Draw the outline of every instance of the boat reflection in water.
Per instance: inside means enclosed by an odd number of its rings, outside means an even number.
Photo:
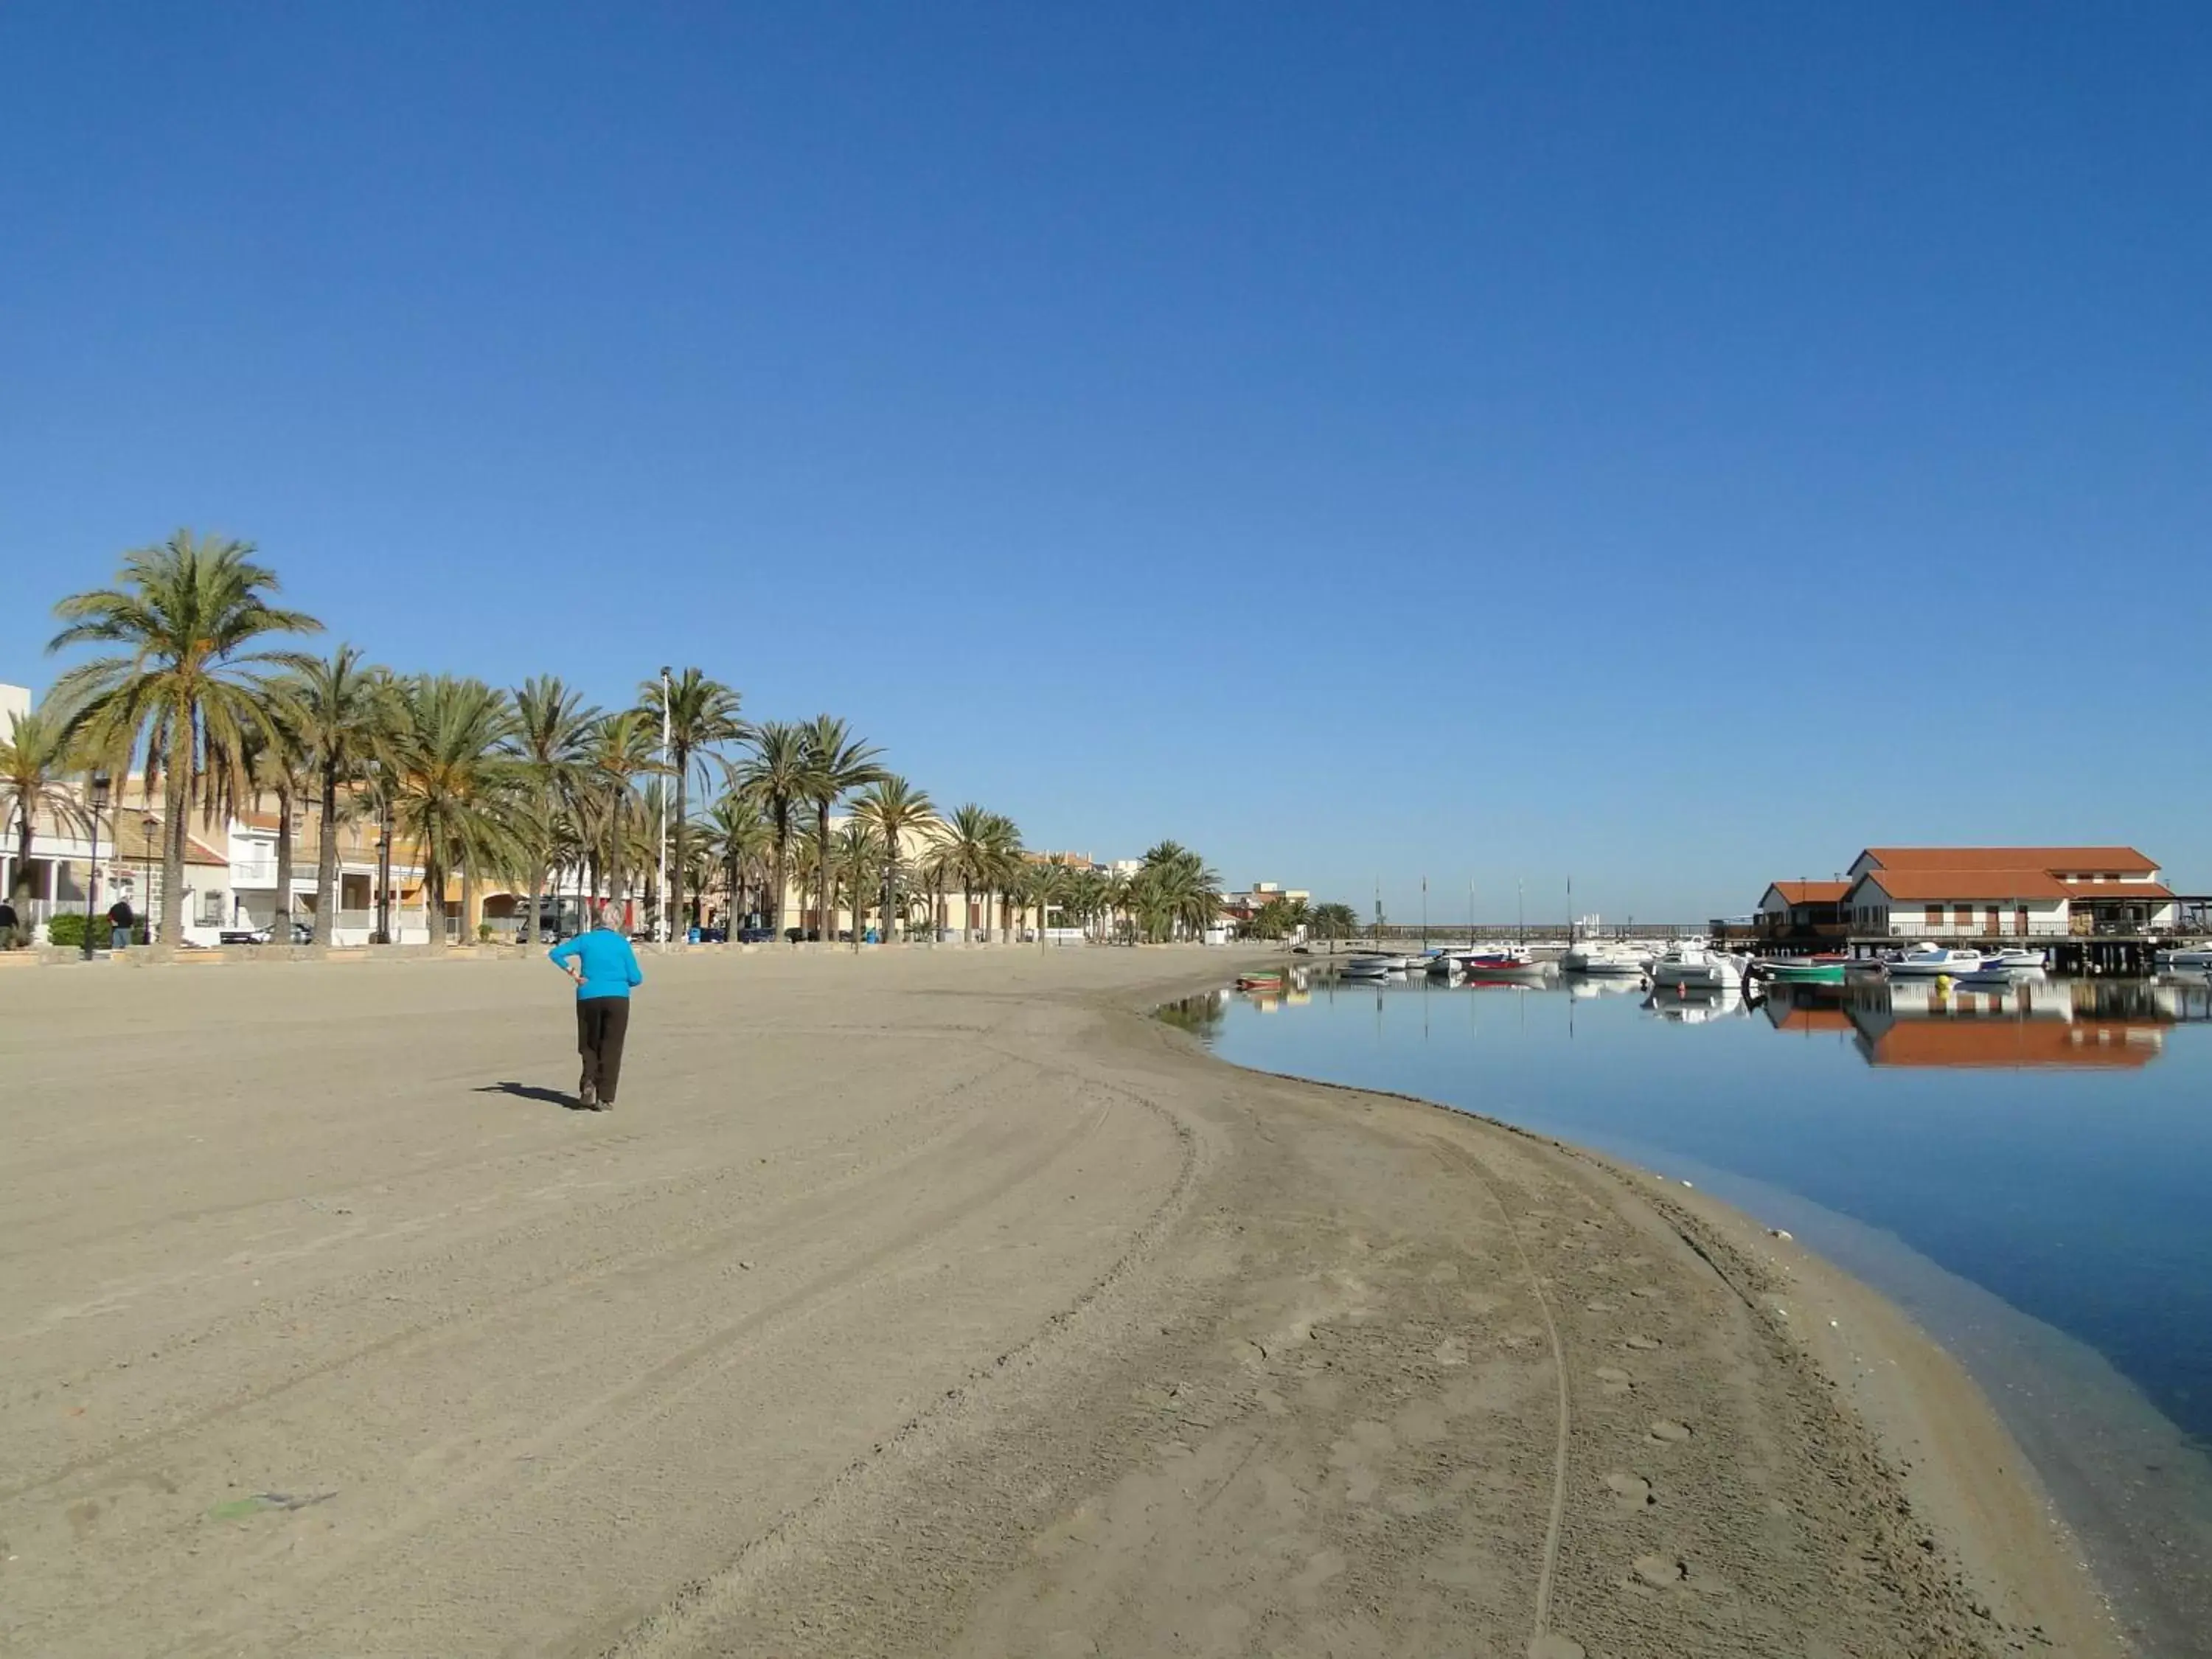
[[[1687,1026],[1748,1016],[1755,1005],[1741,987],[1699,989],[1685,987],[1652,989],[1643,1006],[1664,1021]]]
[[[1943,980],[1850,981],[1842,986],[1778,986],[1760,1007],[1777,1031],[1848,1035],[1869,1065],[1881,1066],[1991,1068],[2124,1068],[2145,1066],[2162,1054],[2172,1025],[2212,1019],[2212,986],[2176,976],[2162,981],[2045,980],[2039,976],[2002,984],[1958,985]]]

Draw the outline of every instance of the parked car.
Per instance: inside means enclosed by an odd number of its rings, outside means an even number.
[[[221,930],[218,936],[221,945],[265,945],[274,941],[273,924],[253,928],[235,928]],[[313,943],[313,923],[295,919],[290,925],[292,944],[303,945]]]
[[[771,942],[776,938],[774,930],[764,927],[749,927],[739,930],[736,937],[739,944],[756,944]]]

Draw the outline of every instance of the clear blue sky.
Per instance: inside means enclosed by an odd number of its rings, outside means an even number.
[[[662,663],[698,663],[739,686],[757,716],[842,713],[945,805],[972,797],[1016,815],[1032,843],[1125,855],[1165,835],[1200,847],[1234,884],[1268,877],[1413,915],[1425,871],[1439,914],[1510,915],[1512,890],[1648,918],[1747,909],[1770,876],[1829,873],[1868,841],[2135,840],[2196,891],[2212,885],[2212,785],[2203,763],[2212,495],[2212,7],[1879,6],[91,6],[21,0],[0,13],[0,679],[49,679],[47,605],[181,524],[256,539],[297,602],[387,662],[513,680],[552,669],[611,699]]]

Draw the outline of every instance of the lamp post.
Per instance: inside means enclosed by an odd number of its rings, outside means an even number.
[[[140,918],[144,927],[147,943],[150,945],[154,940],[152,853],[158,821],[149,811],[142,816],[142,855],[144,866],[144,886],[139,906]]]
[[[663,953],[668,948],[669,915],[668,872],[668,802],[673,780],[668,775],[671,746],[670,690],[670,669],[664,665],[659,671],[663,707],[661,757],[664,775],[660,798],[658,880],[658,910],[654,936]]]
[[[96,770],[91,775],[91,848],[87,875],[85,925],[82,947],[82,958],[89,962],[94,957],[94,925],[98,884],[100,814],[107,802],[111,781],[108,773]]]
[[[376,915],[375,943],[390,945],[390,890],[389,837],[380,824],[376,832],[375,850],[378,875],[378,887],[376,897]]]

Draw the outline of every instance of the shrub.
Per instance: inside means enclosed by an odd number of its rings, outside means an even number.
[[[82,912],[71,911],[56,915],[51,919],[48,927],[49,943],[57,947],[81,950],[85,938],[85,917]]]

